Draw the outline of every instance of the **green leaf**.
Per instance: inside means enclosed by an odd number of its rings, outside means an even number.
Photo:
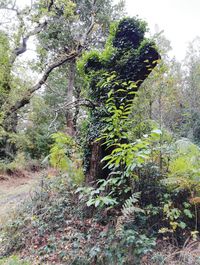
[[[97,199],[95,201],[95,207],[98,207],[100,203],[100,201],[101,200]]]
[[[185,225],[187,224],[183,222],[179,222],[178,226],[183,229],[185,229],[187,225]]]
[[[185,215],[191,219],[192,217],[193,219],[193,216],[190,210],[188,209],[184,209],[183,211]]]
[[[86,204],[88,207],[92,205],[94,205],[95,201],[94,199],[89,199],[91,200],[88,200]]]

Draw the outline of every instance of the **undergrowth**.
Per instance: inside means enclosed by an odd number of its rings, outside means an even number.
[[[168,244],[163,241],[158,244],[159,245],[156,251],[155,250],[149,259],[147,259],[147,264],[150,265],[200,265],[200,243],[197,241],[191,241],[187,240],[182,248],[178,248],[170,244]]]
[[[140,231],[133,230],[132,222],[128,224],[127,228],[120,232],[120,236],[116,232],[117,217],[116,212],[112,212],[112,209],[106,209],[102,212],[92,206],[87,208],[86,203],[86,198],[82,197],[81,201],[75,192],[75,188],[68,180],[66,175],[51,177],[44,177],[41,182],[40,186],[32,198],[31,202],[21,205],[15,216],[6,222],[1,232],[0,245],[1,257],[8,256],[19,251],[21,259],[29,257],[31,264],[78,264],[82,265],[87,264],[111,264],[115,265],[120,264],[132,264],[140,259],[141,255],[148,253],[155,244],[154,239],[149,237]]]
[[[0,160],[0,175],[4,176],[5,175],[20,177],[24,175],[25,171],[37,172],[38,171],[45,167],[45,165],[42,165],[38,160],[26,158],[24,153],[18,153],[15,159],[11,162],[7,162],[3,160]]]

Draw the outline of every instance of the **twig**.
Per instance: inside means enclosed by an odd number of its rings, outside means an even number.
[[[56,121],[58,117],[58,112],[56,112],[54,119],[53,119],[48,127],[48,131],[50,131],[51,127],[53,126]]]

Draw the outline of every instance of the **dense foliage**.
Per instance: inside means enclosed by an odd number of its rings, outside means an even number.
[[[88,95],[95,105],[95,106],[91,111],[90,123],[88,137],[89,144],[86,148],[87,155],[85,159],[87,164],[88,181],[95,180],[91,178],[105,177],[104,178],[108,177],[108,172],[104,172],[102,169],[101,160],[108,153],[102,146],[103,140],[99,145],[93,142],[100,136],[102,128],[108,123],[106,117],[110,117],[109,110],[106,110],[106,103],[110,93],[113,93],[113,105],[118,109],[122,108],[121,112],[125,111],[125,117],[128,117],[128,110],[130,110],[131,103],[135,96],[135,92],[137,91],[141,84],[147,77],[154,67],[156,66],[159,55],[155,48],[155,43],[143,37],[146,31],[146,23],[136,18],[126,18],[119,22],[112,25],[110,35],[107,42],[105,50],[101,53],[94,51],[84,55],[83,59],[79,63],[80,72],[84,72],[89,82],[89,88]],[[120,134],[116,137],[120,138]],[[95,157],[96,161],[92,158]]]
[[[4,223],[0,224],[0,264],[96,264],[123,265],[121,264],[164,265],[199,265],[200,247],[199,240],[200,168],[199,126],[200,107],[198,100],[200,93],[199,87],[200,59],[198,38],[190,45],[184,66],[168,57],[169,43],[161,33],[146,38],[147,23],[137,17],[119,19],[123,13],[123,0],[117,5],[113,5],[111,0],[57,0],[49,1],[33,0],[31,6],[23,7],[17,5],[17,1],[0,1],[0,11],[11,12],[18,22],[6,27],[0,24],[0,178],[22,175],[25,168],[40,169],[42,164],[44,170],[36,188],[30,195],[30,199],[18,207]],[[35,58],[30,61],[25,58],[29,37],[35,40]]]

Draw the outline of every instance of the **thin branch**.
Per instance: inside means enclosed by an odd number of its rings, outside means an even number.
[[[46,83],[44,85],[52,92],[58,96],[63,97],[64,97],[64,93],[59,93],[59,92],[55,90],[50,86]]]
[[[16,1],[18,0],[14,0],[12,8],[13,7],[14,9],[16,5]]]
[[[34,29],[30,31],[24,36],[23,36],[22,32],[23,32],[25,28],[24,17],[23,17],[26,13],[28,11],[24,10],[26,9],[20,10],[14,6],[16,6],[16,1],[14,1],[12,7],[9,7],[5,5],[0,6],[0,9],[9,10],[7,11],[12,11],[16,12],[17,17],[19,21],[19,29],[18,27],[19,32],[22,31],[21,34],[20,38],[22,38],[22,40],[17,43],[17,47],[11,52],[10,64],[12,65],[15,61],[17,57],[27,51],[27,42],[30,37],[35,35],[40,32],[46,27],[47,23],[47,21],[46,21],[42,23],[38,23],[38,24]],[[32,0],[31,1],[31,5],[29,11],[30,12],[32,8],[33,2]]]
[[[63,110],[67,110],[68,108],[70,109],[77,106],[85,106],[91,108],[95,108],[99,106],[100,105],[95,104],[95,103],[88,99],[86,99],[82,98],[84,99],[80,99],[70,102],[66,102],[58,107],[59,108],[54,109],[55,112],[58,112]]]
[[[71,109],[72,107],[81,106],[86,106],[92,108],[96,107],[97,105],[92,102],[91,100],[87,99],[80,99],[69,103],[68,102],[64,104],[58,108],[52,111],[56,112],[55,113],[55,115],[54,119],[53,119],[48,127],[48,131],[50,131],[50,129],[54,126],[56,121],[57,121],[58,117],[60,111],[65,110],[65,112],[67,108]]]
[[[13,7],[0,6],[0,10],[4,10],[13,11],[17,13],[18,13],[18,9],[17,9]]]
[[[93,5],[91,16],[91,21],[87,31],[86,32],[83,36],[81,42],[80,40],[80,44],[83,48],[85,45],[85,43],[89,34],[90,34],[94,27],[95,23],[95,14],[94,9],[96,2],[95,0],[93,0],[92,6]]]
[[[20,43],[19,47],[15,48],[13,52],[12,51],[11,61],[10,59],[10,64],[13,64],[18,56],[23,53],[26,52],[27,48],[27,42],[30,37],[35,35],[39,33],[46,27],[47,23],[46,21],[40,24],[33,30],[27,33],[28,34],[24,37],[23,38],[21,44]]]
[[[51,127],[53,126],[56,121],[58,117],[58,112],[56,112],[54,119],[53,119],[48,127],[48,131],[50,131]]]
[[[0,22],[0,27],[2,25],[11,23],[11,20],[6,20],[8,21]]]

